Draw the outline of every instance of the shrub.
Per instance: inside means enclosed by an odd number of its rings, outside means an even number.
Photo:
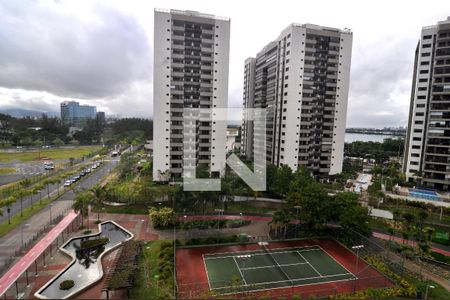
[[[106,238],[101,238],[89,240],[82,240],[81,243],[80,248],[83,250],[92,248],[105,245],[109,242],[109,239],[105,237]]]
[[[88,235],[86,234],[90,234],[93,232],[90,230],[87,230],[83,231],[83,234]]]
[[[97,220],[93,223],[98,224],[102,222],[103,221],[99,220]]]
[[[74,285],[74,281],[72,280],[65,280],[60,283],[60,289],[63,290],[67,290],[71,289]]]

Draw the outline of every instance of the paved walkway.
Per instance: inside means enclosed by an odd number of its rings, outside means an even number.
[[[3,295],[8,289],[20,276],[24,271],[28,269],[31,265],[49,246],[66,228],[76,218],[78,214],[72,211],[60,222],[42,239],[30,250],[6,273],[4,275],[0,280],[0,295]]]
[[[35,237],[42,233],[42,231],[49,227],[50,221],[50,207],[48,206],[22,223],[23,224],[12,230],[0,239],[0,273],[5,270],[5,266],[7,267],[10,262],[14,259],[16,252],[20,250],[22,246],[22,235],[23,237],[23,244],[26,245],[32,243]],[[52,219],[70,210],[72,205],[72,201],[65,201],[57,200],[52,203],[51,209]]]
[[[410,240],[408,240],[404,241],[404,239],[399,237],[393,236],[391,236],[387,234],[377,232],[373,232],[373,236],[384,240],[391,240],[400,243],[405,243],[410,246],[415,247],[417,246],[417,242]],[[438,253],[442,254],[446,256],[450,256],[450,252],[433,246],[431,246],[431,250]]]

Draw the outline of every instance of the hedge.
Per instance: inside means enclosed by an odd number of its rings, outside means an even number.
[[[105,238],[94,239],[90,240],[82,240],[80,246],[81,250],[84,250],[100,246],[102,246],[106,245],[109,241],[109,239],[105,237]]]
[[[74,285],[74,281],[72,280],[65,280],[60,283],[60,289],[63,290],[67,290],[71,289]]]

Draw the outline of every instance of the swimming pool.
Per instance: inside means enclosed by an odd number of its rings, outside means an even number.
[[[410,188],[409,191],[409,196],[422,199],[438,201],[442,201],[441,200],[439,196],[435,191],[427,190],[422,190]]]

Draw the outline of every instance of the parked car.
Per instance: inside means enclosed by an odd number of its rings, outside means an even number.
[[[72,183],[72,181],[70,180],[66,180],[64,184],[65,187],[70,186]]]

